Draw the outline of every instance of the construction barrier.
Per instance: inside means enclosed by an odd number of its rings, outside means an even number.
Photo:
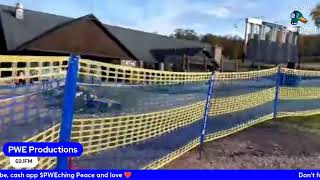
[[[203,121],[208,89],[208,83],[211,73],[185,73],[149,70],[110,64],[82,59],[80,63],[78,83],[73,124],[71,135],[71,141],[80,142],[84,148],[83,156],[73,159],[74,163],[81,169],[155,169],[160,168],[200,144],[200,137],[204,126],[205,130],[204,142],[210,141],[227,136],[259,123],[278,117],[297,115],[310,115],[319,113],[320,106],[319,99],[320,72],[296,70],[284,68],[275,68],[259,71],[228,73],[215,72],[213,90],[208,113],[208,121]],[[1,76],[0,96],[0,115],[1,145],[7,141],[46,142],[54,142],[59,140],[59,134],[63,97],[63,80],[66,73],[67,57],[46,57],[0,56],[0,62],[16,64],[12,67],[0,67],[0,72],[11,71],[5,77]],[[37,169],[51,169],[56,167],[56,158],[39,158]],[[28,80],[25,85],[13,85],[19,77],[14,76],[18,70],[23,72]],[[0,153],[0,169],[10,169],[9,158]],[[31,62],[41,62],[36,68],[31,66]],[[45,68],[49,71],[42,71],[44,62],[50,62]],[[31,69],[42,73],[30,75]],[[24,63],[30,64],[20,68],[19,63]],[[34,80],[30,83],[31,78],[39,78]],[[14,132],[7,131],[10,127]]]

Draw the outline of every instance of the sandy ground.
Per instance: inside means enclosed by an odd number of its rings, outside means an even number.
[[[308,120],[306,120],[302,123],[297,121],[280,120],[272,121],[250,128],[241,132],[222,139],[206,143],[204,147],[204,152],[200,161],[198,147],[165,166],[164,169],[257,169],[279,169],[320,168],[320,136],[317,130],[318,130],[320,122],[315,126],[314,124],[318,118],[313,118],[308,125]]]

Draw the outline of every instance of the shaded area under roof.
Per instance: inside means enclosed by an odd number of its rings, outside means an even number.
[[[163,61],[166,56],[171,55],[183,56],[184,55],[193,56],[197,54],[204,49],[200,47],[195,47],[197,48],[183,48],[175,49],[177,48],[169,49],[154,49],[150,50],[151,54],[159,61]]]
[[[145,32],[118,27],[109,25],[105,25],[110,32],[126,45],[129,50],[140,60],[143,60],[149,62],[157,62],[151,51],[160,50],[175,49],[198,48],[202,49],[207,48],[209,52],[211,48],[210,44],[203,43],[199,41],[193,41],[176,39],[162,35],[159,35]]]

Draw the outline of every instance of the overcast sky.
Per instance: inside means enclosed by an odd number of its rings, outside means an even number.
[[[244,21],[245,17],[263,17],[264,20],[289,25],[290,21],[290,14],[294,9],[298,9],[310,21],[305,27],[310,28],[314,27],[313,23],[309,15],[310,11],[314,8],[318,1],[314,0],[20,0],[23,4],[25,8],[40,11],[76,18],[88,14],[92,13],[105,23],[150,32],[155,32],[162,34],[169,35],[177,28],[188,28],[193,29],[200,34],[210,33],[220,35],[224,35],[237,34],[243,37],[244,27]],[[13,5],[18,1],[10,0],[0,0],[0,4]]]

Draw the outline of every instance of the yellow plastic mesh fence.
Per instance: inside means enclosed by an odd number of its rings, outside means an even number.
[[[75,119],[73,124],[72,141],[80,142],[84,147],[84,154],[88,154],[104,150],[106,149],[118,147],[137,142],[172,131],[176,129],[187,125],[201,119],[204,109],[204,102],[200,102],[198,103],[174,109],[152,113],[129,116],[123,116],[111,118]],[[217,99],[213,100],[213,107],[209,114],[213,116],[245,109],[270,101],[273,97],[273,89],[268,89],[261,92],[232,97]],[[46,133],[42,133],[30,139],[40,139],[39,142],[49,138],[55,137],[55,134]],[[223,106],[217,106],[220,102],[224,102]],[[41,136],[43,135],[49,135],[48,137]],[[44,132],[52,132],[48,130]]]
[[[286,75],[292,75],[306,77],[319,77],[320,75],[320,71],[316,71],[304,70],[291,69],[287,68],[281,68],[281,73],[285,74]]]
[[[261,77],[274,75],[277,71],[277,68],[271,68],[269,69],[257,71],[241,72],[231,72],[223,73],[217,72],[216,74],[216,78],[214,79],[221,81],[239,80],[254,79],[260,78]]]
[[[76,117],[73,122],[72,135],[72,141],[80,142],[84,148],[83,158],[76,161],[82,164],[94,164],[100,161],[117,161],[109,158],[115,157],[121,161],[127,158],[140,165],[127,165],[111,164],[103,168],[135,167],[149,169],[158,169],[200,144],[199,138],[203,122],[202,121],[207,88],[207,81],[212,73],[198,73],[172,72],[142,69],[111,64],[82,59],[80,63],[79,82],[87,85],[81,85],[77,94],[78,101],[80,97],[93,98],[89,104],[86,100],[83,106],[76,107]],[[320,113],[319,95],[320,73],[312,71],[293,70],[281,67],[281,74],[277,74],[277,68],[259,71],[228,73],[216,73],[208,121],[205,141],[209,141],[224,137],[254,125],[273,118],[274,106],[278,108],[278,117],[308,115]],[[21,71],[28,82],[41,81],[49,79],[64,79],[68,57],[0,56],[0,85],[14,84],[20,77]],[[0,122],[1,127],[11,123],[12,119],[8,116],[13,113],[20,119],[26,115],[26,102],[32,102],[36,105],[38,101],[44,101],[44,105],[32,114],[44,114],[61,102],[61,93],[56,93],[62,89],[57,88],[52,91],[42,89],[41,93],[35,90],[27,93],[21,92],[12,95],[8,88],[0,89],[0,117],[3,117]],[[57,142],[59,137],[59,123],[54,123],[54,125],[37,134],[21,139],[26,142]],[[56,158],[40,158],[37,169],[50,169],[56,166]],[[0,169],[10,169],[9,159],[0,153]],[[279,103],[275,106],[274,102],[276,90],[276,82],[279,76]],[[137,108],[127,112],[126,109],[137,105],[148,108],[141,110]],[[89,113],[79,109],[87,109],[90,103],[93,111]],[[108,107],[108,111],[101,112],[97,110],[102,107]],[[51,103],[50,97],[57,99],[58,103]],[[149,153],[158,155],[148,157]],[[131,86],[136,84],[145,86]],[[128,87],[121,85],[127,83]],[[1,133],[6,132],[0,128]],[[159,151],[151,152],[150,149]],[[82,105],[82,101],[76,102]],[[122,159],[117,155],[121,154]]]
[[[314,109],[312,110],[303,111],[287,112],[279,112],[278,117],[282,117],[295,116],[309,116],[313,115],[320,114],[320,109]]]
[[[294,70],[296,69],[281,68],[281,73],[282,77],[281,80],[281,84],[279,94],[279,106],[278,110],[279,112],[279,116],[290,116],[311,115],[319,113],[320,99],[320,72],[318,71]]]
[[[58,124],[40,133],[39,134],[25,140],[24,142],[58,142],[60,126],[59,124]],[[48,158],[38,158],[38,165],[34,168],[37,169],[51,169],[55,167],[56,163],[56,158],[52,157]],[[9,157],[5,156],[2,151],[0,154],[0,169],[12,169],[11,165],[10,167]]]
[[[68,57],[56,57],[34,56],[5,56],[1,55],[0,58],[0,85],[7,84],[13,84],[21,78],[24,78],[27,82],[38,81],[44,80],[52,78],[57,78],[59,79],[64,77],[66,70]]]
[[[167,84],[184,83],[188,83],[200,81],[207,81],[211,73],[190,73],[174,72],[151,70],[131,67],[111,64],[98,62],[89,60],[81,60],[79,73],[82,78],[82,81],[87,82],[111,82],[137,84]]]
[[[194,122],[200,119],[204,110],[204,102],[198,103],[174,109],[152,113],[127,116],[123,116],[111,118],[93,119],[75,119],[73,124],[72,141],[80,142],[84,148],[84,154],[89,154],[95,152],[126,145],[145,140],[174,130]]]
[[[320,88],[318,87],[281,87],[279,92],[281,100],[282,99],[316,99],[320,98]]]
[[[264,104],[264,103],[269,102],[274,100],[274,96],[275,92],[274,88],[264,90],[253,93],[236,96],[226,97],[220,98],[216,98],[212,100],[212,104],[211,109],[209,113],[210,116],[214,116],[243,110],[247,109]]]
[[[158,169],[162,167],[172,161],[194,148],[200,144],[199,138],[196,139],[191,141],[191,142],[175,151],[156,161],[144,167],[143,169]],[[210,134],[207,135],[205,141],[207,142],[215,140],[232,134],[252,126],[259,123],[272,119],[273,116],[274,115],[270,114],[254,120],[249,121],[246,123],[241,124],[229,129]]]
[[[152,70],[112,64],[83,59],[81,59],[79,74],[83,82],[119,82],[135,84],[163,84],[188,83],[202,81],[207,81],[211,73],[210,72],[206,73],[175,72]],[[0,58],[0,84],[11,84],[18,80],[21,72],[27,81],[35,81],[53,78],[62,78],[65,76],[68,57],[37,56],[2,56]],[[230,73],[216,73],[216,80],[249,79],[270,75],[276,73],[276,68],[264,70],[248,72]]]

